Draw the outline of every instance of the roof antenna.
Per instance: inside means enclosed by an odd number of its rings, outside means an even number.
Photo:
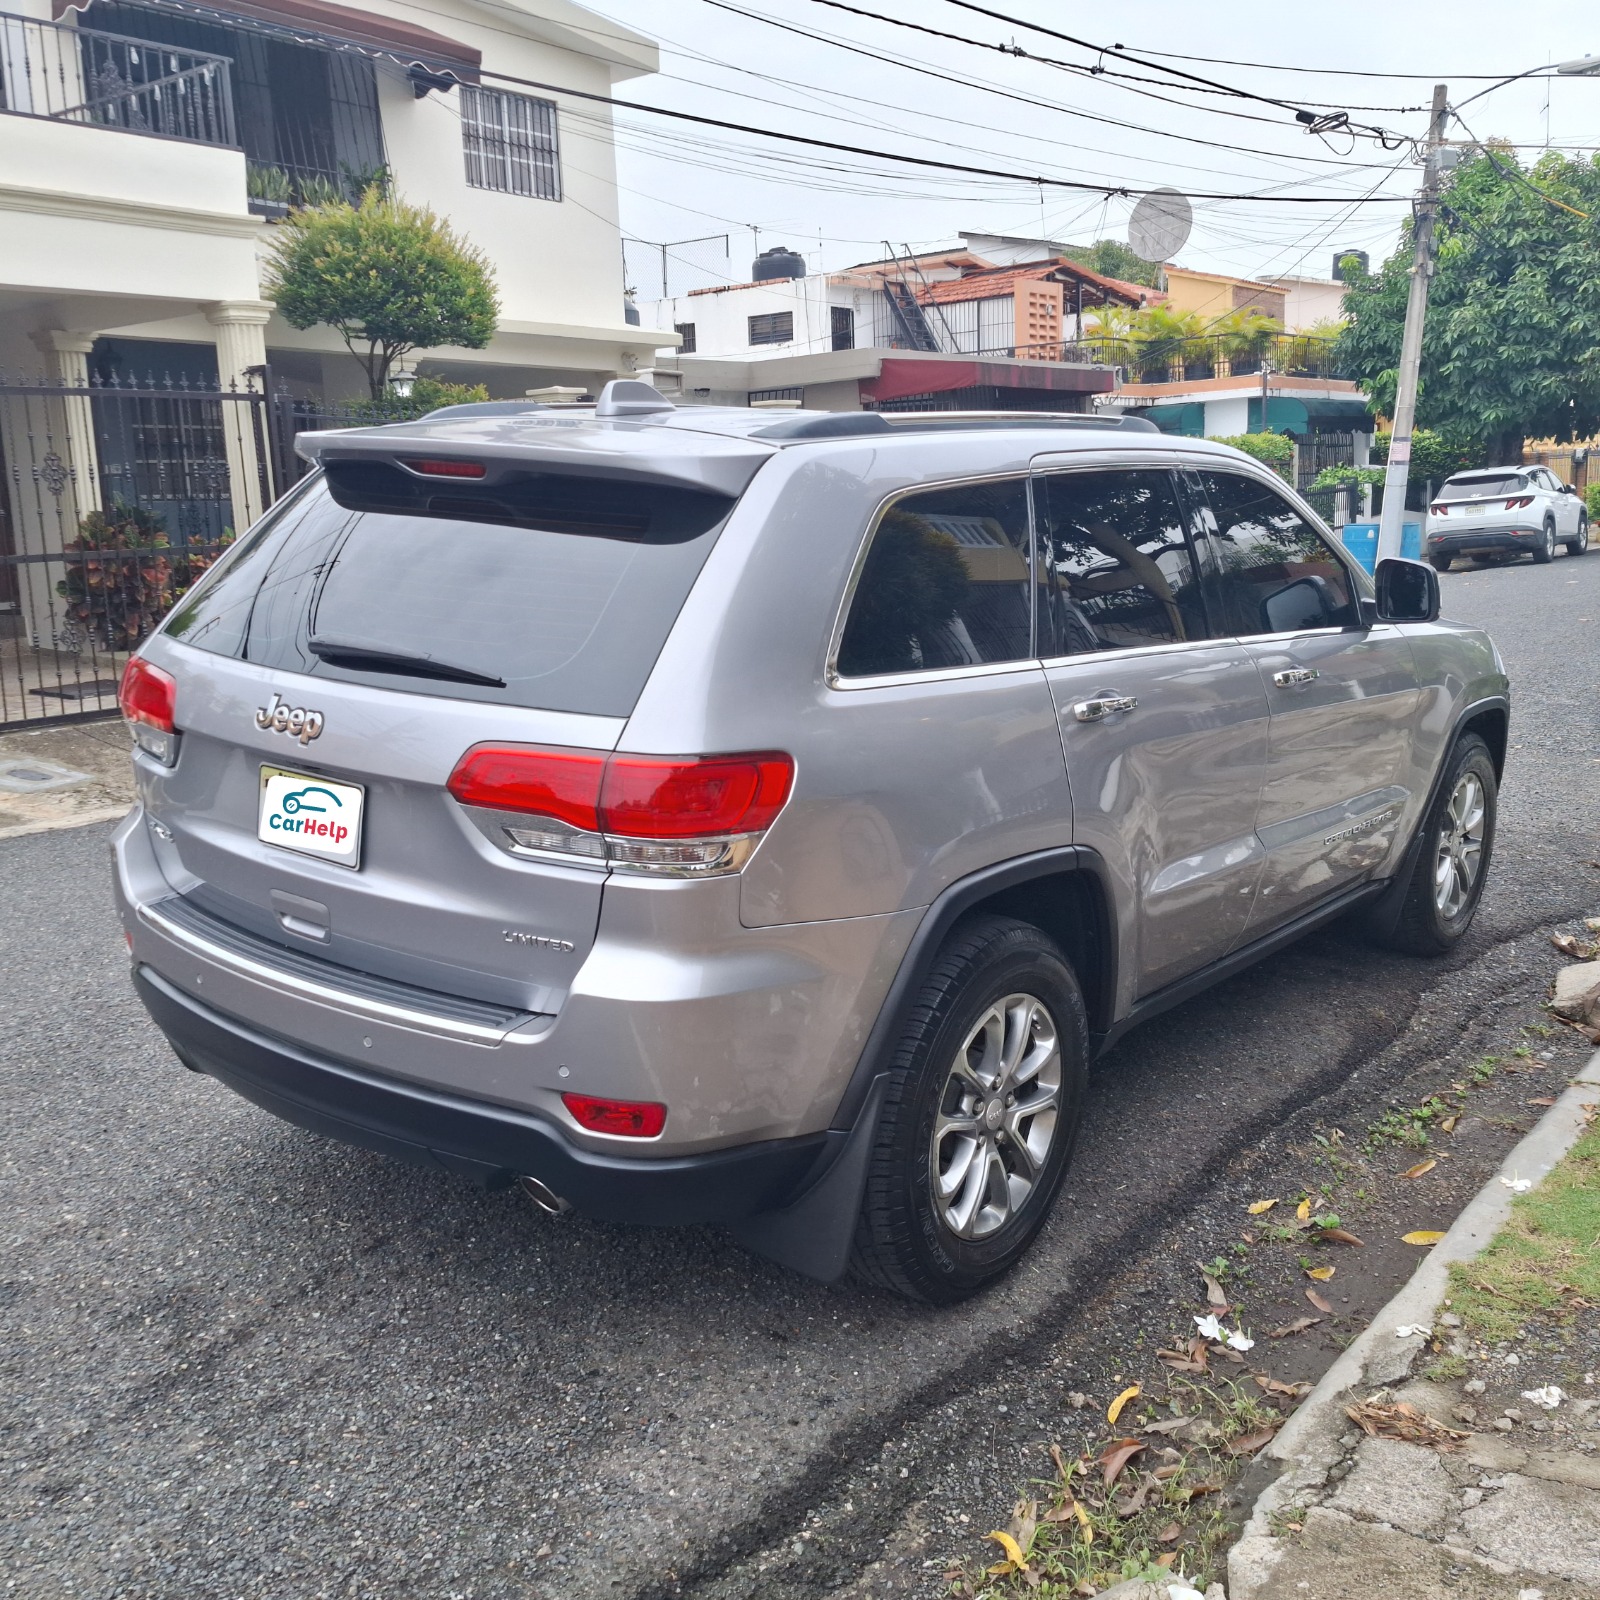
[[[594,414],[596,418],[615,418],[661,414],[674,412],[676,408],[672,401],[660,393],[653,385],[637,379],[613,379],[605,385],[595,403]]]

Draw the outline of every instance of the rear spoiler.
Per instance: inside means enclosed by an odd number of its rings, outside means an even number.
[[[405,470],[404,462],[421,458],[482,464],[484,485],[512,472],[607,478],[639,484],[658,483],[737,499],[760,467],[778,451],[775,445],[754,439],[606,420],[551,409],[545,412],[447,417],[376,427],[306,432],[296,435],[295,452],[314,465],[340,460],[377,461]]]

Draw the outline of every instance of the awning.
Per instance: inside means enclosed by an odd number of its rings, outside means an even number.
[[[316,46],[355,47],[367,54],[384,57],[406,68],[418,67],[428,74],[471,83],[479,82],[482,56],[478,49],[405,21],[320,0],[215,0],[208,4],[192,0],[122,0],[154,10],[176,14],[217,25],[248,28]],[[51,0],[56,21],[70,11],[89,12],[94,0]]]
[[[859,380],[860,398],[881,403],[913,395],[939,393],[981,386],[1075,393],[1109,392],[1114,388],[1115,374],[1107,368],[1061,366],[1034,362],[1000,362],[976,360],[923,361],[885,357],[877,378]]]

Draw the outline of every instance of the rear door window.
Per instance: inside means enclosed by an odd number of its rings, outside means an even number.
[[[1031,552],[1027,481],[1020,478],[952,486],[907,496],[893,503],[880,518],[859,576],[838,653],[838,671],[847,677],[947,669],[1033,658]]]
[[[1055,640],[1040,647],[1061,656],[1206,639],[1209,629],[1184,518],[1171,473],[1162,468],[1046,473],[1035,479],[1036,510],[1047,597],[1048,630],[1041,623],[1041,633]]]
[[[187,643],[266,666],[402,691],[597,715],[628,715],[734,502],[723,497],[675,487],[530,473],[516,486],[497,485],[493,500],[474,496],[469,486],[423,497],[363,465],[360,470],[319,483],[283,515],[251,535],[244,548],[173,614],[166,632]]]
[[[1239,637],[1359,624],[1348,571],[1321,533],[1281,494],[1261,480],[1225,471],[1201,470],[1200,475],[1214,520],[1213,537],[1220,568],[1214,605],[1222,627]]]
[[[1453,500],[1516,494],[1525,491],[1529,486],[1527,477],[1521,473],[1504,473],[1452,479],[1446,482],[1441,491],[1440,499]]]

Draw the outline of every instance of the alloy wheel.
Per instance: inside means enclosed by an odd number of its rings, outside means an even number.
[[[975,1022],[951,1062],[939,1099],[932,1135],[931,1164],[935,1204],[942,1222],[958,1238],[975,1241],[993,1235],[1021,1210],[1043,1173],[1056,1137],[1062,1093],[1062,1060],[1057,1025],[1045,1005],[1035,996],[1016,992],[988,1007]]]
[[[1469,771],[1462,774],[1451,795],[1441,826],[1436,851],[1434,878],[1434,896],[1437,909],[1447,920],[1457,917],[1469,901],[1481,871],[1487,806],[1484,786],[1477,774]]]

